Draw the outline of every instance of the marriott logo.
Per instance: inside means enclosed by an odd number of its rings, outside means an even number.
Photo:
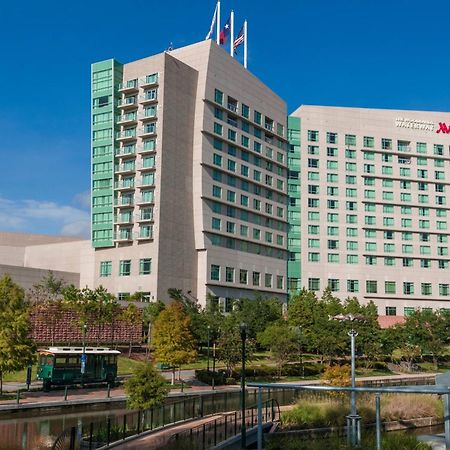
[[[439,127],[436,131],[436,133],[444,133],[449,134],[450,132],[450,125],[449,127],[446,123],[440,122],[439,123]]]

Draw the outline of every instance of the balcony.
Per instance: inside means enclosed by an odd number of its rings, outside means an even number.
[[[118,164],[120,165],[116,165],[114,169],[115,174],[122,174],[133,173],[136,171],[136,167],[135,164]],[[133,161],[127,161],[129,163]]]
[[[121,147],[116,149],[115,152],[115,156],[118,157],[132,157],[136,155],[136,147],[134,146],[132,147]]]
[[[129,242],[133,240],[133,237],[131,232],[127,233],[116,233],[114,237],[114,241],[119,242]]]
[[[134,184],[129,182],[125,183],[119,181],[114,183],[114,189],[118,191],[121,191],[134,190],[135,187]]]
[[[122,224],[126,225],[127,223],[128,225],[133,223],[133,216],[131,215],[129,216],[124,216],[126,217],[119,216],[115,216],[114,219],[114,224],[120,225]]]
[[[229,110],[236,113],[238,112],[238,107],[237,103],[231,102],[230,101],[227,105],[228,110]]]
[[[145,126],[143,127],[138,129],[138,135],[141,136],[148,136],[155,135],[156,133],[156,123],[152,123]]]
[[[137,138],[136,134],[136,130],[135,128],[131,130],[127,130],[119,132],[116,133],[116,140],[123,142],[127,141],[136,140]]]
[[[126,124],[137,123],[137,117],[136,112],[117,116],[117,124],[122,124],[122,125]]]
[[[133,208],[134,206],[134,198],[130,197],[122,197],[115,199],[114,206],[118,208]]]
[[[153,205],[154,203],[154,197],[145,198],[139,197],[136,200],[136,204],[140,206],[149,205]]]
[[[138,79],[132,79],[134,80],[129,80],[124,83],[120,83],[119,86],[119,92],[127,93],[128,92],[134,92],[138,91],[139,87],[139,84]]]
[[[143,214],[135,220],[138,222],[148,222],[153,221],[153,214]]]
[[[147,154],[156,152],[156,144],[155,146],[146,148],[143,146],[138,146],[137,148],[137,152],[140,154]]]
[[[139,96],[140,103],[145,104],[154,103],[152,102],[157,102],[158,98],[156,89],[153,90],[149,91],[148,91],[143,95]]]
[[[148,111],[143,114],[139,114],[138,118],[142,121],[148,121],[146,120],[156,119],[157,115],[157,110],[155,109],[150,110],[152,111]]]
[[[139,81],[141,87],[147,87],[153,85],[157,85],[158,83],[158,74],[156,73],[154,74],[148,75],[144,78],[141,78]]]
[[[153,239],[153,235],[152,230],[149,232],[144,232],[144,234],[141,230],[141,233],[138,234],[137,239],[138,241],[151,240]]]
[[[141,165],[137,166],[137,170],[141,171],[141,172],[145,171],[149,171],[156,170],[156,165],[154,164],[152,165]]]
[[[136,96],[132,96],[130,97],[126,97],[122,99],[119,99],[118,104],[117,106],[122,109],[136,108],[138,104],[137,102],[137,98]]]

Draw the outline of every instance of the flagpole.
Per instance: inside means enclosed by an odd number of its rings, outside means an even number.
[[[231,13],[230,26],[230,54],[233,58],[234,56],[234,12],[232,9]]]
[[[244,23],[244,68],[248,69],[247,68],[247,38],[248,40],[247,31],[247,20],[245,20]]]
[[[221,18],[220,11],[220,0],[217,2],[216,9],[217,7],[217,13],[216,32],[216,42],[219,46],[220,44],[220,22]]]

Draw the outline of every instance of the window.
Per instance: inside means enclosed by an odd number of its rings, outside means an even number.
[[[142,275],[146,275],[151,274],[151,258],[142,258],[144,259],[140,259],[139,270],[139,274]]]
[[[223,92],[217,89],[215,89],[215,91],[214,98],[216,103],[223,104]]]
[[[347,280],[347,291],[350,292],[354,293],[359,292],[359,281],[357,280]]]
[[[265,276],[265,287],[268,288],[272,288],[272,274],[268,273],[266,273]]]
[[[356,163],[352,163],[346,162],[345,165],[346,171],[348,171],[355,172],[356,170]]]
[[[276,278],[276,288],[279,289],[283,289],[284,285],[284,277],[280,275],[277,275]]]
[[[442,296],[449,296],[450,294],[450,285],[447,283],[443,284],[439,284],[439,295]]]
[[[385,310],[386,316],[396,316],[396,307],[388,306],[386,306]]]
[[[363,139],[363,146],[369,148],[373,148],[374,146],[374,138],[372,137],[364,136]]]
[[[383,150],[392,150],[392,139],[384,138],[382,138],[381,142],[381,146]]]
[[[402,258],[402,263],[403,267],[413,267],[413,262],[412,258]]]
[[[395,266],[395,258],[393,257],[385,257],[384,260],[384,265],[387,266]]]
[[[311,262],[319,262],[320,260],[320,254],[316,252],[308,252],[308,261]]]
[[[421,291],[422,295],[432,295],[432,287],[431,283],[421,283]]]
[[[252,275],[252,282],[253,286],[260,286],[260,272],[253,272]]]
[[[375,280],[366,280],[366,292],[369,293],[377,293],[377,281]]]
[[[329,253],[327,259],[329,263],[339,263],[339,254],[333,253]]]
[[[218,281],[220,281],[220,266],[218,265],[211,264],[210,275],[211,280]]]
[[[240,284],[248,284],[248,271],[243,269],[240,269],[239,272],[239,280]]]
[[[403,294],[408,295],[413,295],[414,293],[414,283],[412,282],[403,282]]]
[[[327,143],[333,144],[337,144],[338,142],[338,137],[337,133],[331,132],[327,132],[326,135]]]
[[[351,146],[355,146],[356,144],[356,137],[355,135],[347,134],[345,136],[345,145]]]
[[[309,278],[308,281],[308,290],[313,291],[319,291],[320,289],[320,279],[318,278]]]
[[[426,143],[418,142],[416,144],[416,149],[417,153],[426,154],[427,152],[427,145]]]
[[[100,277],[108,277],[112,275],[112,261],[101,261],[100,264]]]
[[[317,131],[312,130],[308,130],[307,135],[308,137],[308,141],[314,142],[318,142],[319,138],[319,132]]]
[[[338,292],[339,290],[339,279],[328,279],[328,286],[332,292]]]
[[[338,153],[337,148],[331,147],[327,147],[327,156],[330,157],[337,157],[338,155]]]
[[[220,124],[216,122],[214,122],[214,133],[218,135],[222,135],[223,133],[223,126]]]
[[[129,276],[131,272],[131,260],[121,260],[119,263],[119,276]]]
[[[356,150],[354,150],[346,149],[345,152],[345,157],[351,159],[355,159],[356,157]]]
[[[358,255],[347,255],[347,257],[346,259],[348,264],[358,264]]]
[[[235,270],[233,267],[226,267],[226,274],[225,281],[233,283],[234,282],[234,278]]]

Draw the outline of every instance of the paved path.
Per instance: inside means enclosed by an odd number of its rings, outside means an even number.
[[[20,404],[47,404],[52,402],[59,403],[64,400],[64,390],[60,389],[48,392],[38,391],[26,392],[24,389],[21,393],[20,400]],[[92,401],[95,400],[106,400],[108,391],[106,385],[101,385],[94,388],[76,389],[68,389],[68,400]],[[433,377],[435,374],[425,374],[421,375],[413,374],[403,374],[401,375],[378,376],[362,378],[357,378],[357,381],[368,380],[372,381],[379,380],[415,379],[419,377]],[[117,387],[110,390],[110,396],[112,400],[125,400],[125,393],[123,387]],[[185,390],[186,393],[205,392],[211,391],[211,387],[201,383],[196,384]],[[4,383],[4,389],[8,388],[8,392],[15,392],[18,386],[22,386],[25,390],[25,385],[18,383]],[[0,400],[0,410],[7,406],[16,406],[16,398],[6,400]],[[319,384],[321,380],[298,380],[300,381],[286,382],[286,384]],[[235,389],[239,389],[238,385],[233,386],[217,386],[216,391]],[[193,371],[185,371],[186,381],[193,382],[193,378],[188,378],[188,376],[193,376]],[[173,389],[170,394],[175,396],[181,394],[181,389]],[[32,384],[33,388],[41,386],[40,381]],[[170,373],[165,372],[165,376],[170,377]]]
[[[222,417],[222,414],[217,414],[206,418],[190,421],[149,434],[140,437],[126,443],[112,447],[118,450],[139,450],[144,449],[148,450],[153,449],[157,449],[163,445],[166,444],[170,437],[175,434],[182,431],[196,427],[205,423],[213,422],[214,420]]]

